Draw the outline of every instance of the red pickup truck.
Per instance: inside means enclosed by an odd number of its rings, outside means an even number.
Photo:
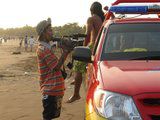
[[[160,2],[160,0],[117,0],[108,10],[104,24],[103,24],[98,36],[92,52],[88,47],[77,47],[74,49],[73,58],[77,60],[83,61],[88,63],[86,79],[87,86],[86,93],[86,114],[85,119],[88,120],[160,120],[160,18],[157,17],[160,12],[160,6],[156,3]],[[157,18],[151,18],[154,14]],[[134,3],[145,3],[143,4],[133,4]],[[147,3],[155,3],[153,4],[145,4]],[[129,3],[127,4],[120,4],[122,3]]]

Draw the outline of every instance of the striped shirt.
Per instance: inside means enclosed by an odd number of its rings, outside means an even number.
[[[38,66],[39,73],[40,75],[39,80],[40,78],[40,88],[43,95],[49,95],[56,96],[63,95],[64,93],[64,80],[62,76],[62,74],[60,70],[56,71],[54,69],[56,66],[58,62],[58,60],[51,48],[51,47],[48,43],[44,42],[39,42],[39,44],[37,50]]]

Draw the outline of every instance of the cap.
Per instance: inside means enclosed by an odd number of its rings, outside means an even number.
[[[47,26],[48,27],[50,24],[51,26],[51,19],[49,18],[46,20],[41,21],[37,24],[36,29],[38,36],[40,36]]]

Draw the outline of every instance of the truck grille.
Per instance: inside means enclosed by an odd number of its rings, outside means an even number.
[[[145,94],[140,94],[133,97],[138,110],[142,118],[142,120],[160,120],[160,93],[143,93]]]
[[[143,102],[145,105],[154,106],[160,106],[160,99],[144,99]],[[160,120],[160,119],[159,118],[159,120]]]
[[[160,115],[151,115],[151,119],[154,120],[160,120]]]

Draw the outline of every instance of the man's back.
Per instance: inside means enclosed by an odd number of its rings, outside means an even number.
[[[94,15],[88,19],[88,24],[92,27],[88,28],[91,30],[90,38],[90,42],[93,43],[95,42],[97,36],[103,22],[102,22],[101,18],[97,15]]]

